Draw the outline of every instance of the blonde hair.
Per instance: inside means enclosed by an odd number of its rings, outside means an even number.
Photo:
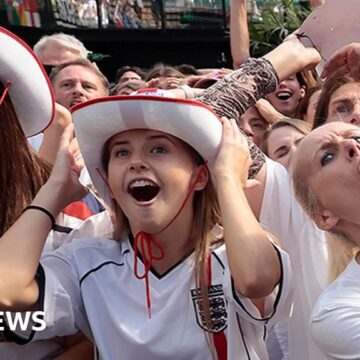
[[[208,284],[208,257],[211,249],[221,245],[224,241],[222,236],[215,238],[212,234],[212,229],[217,225],[222,225],[220,208],[214,186],[209,178],[207,185],[203,190],[195,192],[193,202],[194,213],[190,237],[190,244],[195,250],[195,264],[194,269],[195,283],[201,288],[202,304],[205,316],[205,326],[212,331],[213,327],[211,320],[208,293],[208,287],[212,284]],[[113,239],[119,241],[124,241],[129,233],[130,229],[129,222],[119,205],[113,199],[114,226]],[[112,137],[105,144],[102,159],[103,166],[106,171],[106,177],[108,172],[108,166],[110,154],[109,145]],[[196,164],[200,164],[204,161],[197,152],[187,144],[180,140],[186,149],[192,154]],[[205,331],[206,337],[212,353],[215,357],[212,335]]]
[[[334,281],[345,269],[351,260],[357,253],[360,250],[358,245],[351,239],[343,233],[335,231],[328,231],[326,234],[326,239],[328,244],[329,256],[329,269],[328,278],[330,283]]]
[[[346,267],[359,250],[359,246],[349,236],[335,228],[325,232],[329,251],[328,266],[328,279],[329,283],[333,282],[345,269]],[[321,212],[321,206],[314,192],[311,188],[308,182],[308,178],[303,170],[304,168],[304,164],[300,164],[300,161],[294,161],[292,172],[292,180],[295,196],[297,200],[303,209],[309,216],[313,220],[315,220],[315,215]]]
[[[33,49],[36,55],[39,55],[41,51],[43,51],[49,43],[56,43],[65,49],[69,49],[73,52],[76,52],[79,56],[79,58],[87,58],[89,51],[85,47],[83,43],[74,36],[62,33],[56,33],[52,35],[45,35],[41,37],[39,41],[35,44]]]

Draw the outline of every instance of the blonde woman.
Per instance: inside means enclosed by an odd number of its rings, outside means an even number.
[[[318,300],[312,313],[311,322],[312,335],[317,344],[328,359],[360,359],[359,331],[360,296],[359,275],[360,271],[359,246],[360,231],[359,220],[360,148],[360,129],[356,126],[340,122],[334,122],[322,126],[314,130],[304,138],[294,159],[293,180],[295,192],[297,198],[305,210],[321,229],[330,232],[329,275],[330,285],[322,294]]]

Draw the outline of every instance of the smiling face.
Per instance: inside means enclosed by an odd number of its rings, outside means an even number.
[[[328,117],[327,122],[340,121],[344,122],[358,126],[360,125],[360,83],[348,83],[338,88],[332,95],[329,102],[328,109]]]
[[[199,171],[199,167],[195,162],[194,157],[184,143],[172,136],[161,132],[150,130],[131,130],[115,135],[111,140],[109,146],[108,181],[114,197],[129,221],[132,232],[135,233],[141,230],[150,233],[160,232],[173,218],[180,208]],[[192,195],[177,219],[191,222],[192,216]],[[204,188],[207,182],[207,175],[201,177],[194,190],[200,190]]]
[[[289,125],[290,126],[285,126],[272,130],[267,140],[268,146],[268,156],[273,160],[278,162],[288,169],[292,158],[300,142],[304,136],[300,131]]]
[[[351,223],[360,225],[360,195],[359,191],[360,185],[360,129],[355,126],[338,122],[334,122],[320,127],[313,131],[304,138],[299,147],[294,159],[294,182],[296,182],[296,172],[302,176],[314,194],[320,206],[320,213],[314,215],[314,219],[320,227],[328,230],[334,227],[341,220],[347,224]]]
[[[305,94],[305,90],[301,86],[296,77],[296,75],[293,75],[280,83],[274,92],[270,93],[266,97],[277,111],[278,111],[284,115],[290,117],[294,115],[296,108],[301,100]]]

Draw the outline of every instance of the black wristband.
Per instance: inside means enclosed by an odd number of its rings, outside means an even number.
[[[25,207],[23,211],[23,214],[26,211],[31,209],[38,210],[44,213],[50,218],[52,226],[51,225],[51,229],[54,229],[56,224],[55,218],[51,213],[50,211],[42,207],[34,205],[30,205],[26,207]]]

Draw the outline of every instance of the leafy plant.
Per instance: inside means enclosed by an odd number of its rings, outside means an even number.
[[[277,2],[272,6],[261,7],[260,15],[249,19],[250,46],[251,48],[252,56],[260,56],[268,52],[282,42],[285,37],[297,29],[305,19],[309,15],[310,11],[304,2],[300,3],[299,1],[291,0],[282,0]]]

